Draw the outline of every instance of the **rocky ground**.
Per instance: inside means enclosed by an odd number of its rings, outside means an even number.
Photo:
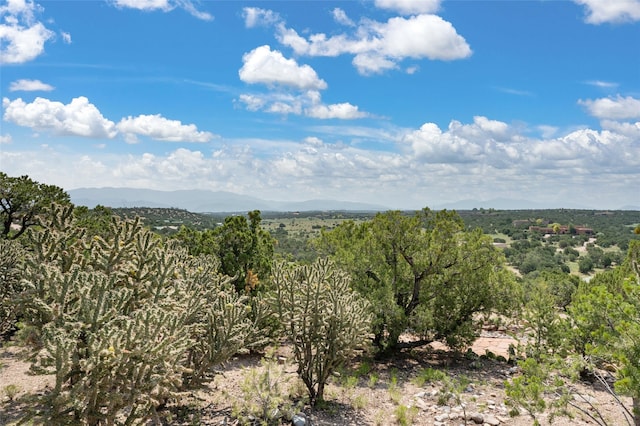
[[[504,382],[518,373],[517,368],[510,364],[490,358],[469,356],[454,359],[443,348],[435,346],[416,350],[389,359],[377,360],[361,357],[333,377],[325,391],[326,403],[314,410],[302,404],[292,408],[292,413],[299,413],[295,420],[303,425],[393,425],[397,424],[447,426],[470,425],[508,425],[521,426],[533,424],[533,419],[526,414],[514,415],[505,403]],[[187,396],[171,409],[169,424],[184,425],[227,425],[242,424],[235,417],[239,409],[252,398],[251,385],[242,385],[247,372],[254,368],[258,374],[265,368],[260,362],[260,354],[234,357],[220,369],[213,380],[205,388]],[[19,359],[19,348],[7,347],[0,351],[0,425],[13,425],[23,414],[24,406],[21,401],[27,395],[43,391],[53,383],[50,376],[35,376],[28,373],[28,365]],[[595,406],[608,424],[614,426],[627,424],[619,404],[602,387],[582,382],[572,389],[574,402],[592,414],[597,414],[589,405]],[[282,388],[281,394],[304,395],[304,388],[297,379],[290,353],[286,347],[279,347],[273,356],[275,368],[283,371],[278,383]],[[472,348],[479,356],[489,351],[494,354],[506,356],[509,345],[514,342],[507,335],[486,331]],[[555,425],[590,425],[596,423],[587,416],[576,411],[574,419],[561,417],[554,420]],[[446,379],[422,380],[426,372],[441,371],[446,375]],[[542,425],[550,424],[548,416],[543,414],[538,419]],[[13,386],[16,395],[8,395],[6,388]],[[625,398],[621,401],[629,408],[631,401]],[[244,413],[241,418],[249,419],[251,415]]]

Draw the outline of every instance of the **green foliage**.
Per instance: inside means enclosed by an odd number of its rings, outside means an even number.
[[[410,407],[403,405],[398,405],[394,411],[395,416],[397,424],[403,426],[408,426],[413,424],[414,419],[419,412],[418,408],[414,406]]]
[[[379,374],[376,372],[372,372],[369,374],[368,385],[371,388],[375,388],[375,387],[379,381]]]
[[[254,290],[258,282],[250,280],[252,272],[259,279],[264,279],[269,276],[273,255],[273,244],[270,234],[260,228],[260,211],[256,210],[248,213],[248,219],[243,216],[231,216],[226,218],[223,225],[214,230],[218,243],[218,250],[217,254],[221,261],[221,272],[233,277],[236,290],[250,292]]]
[[[320,250],[352,275],[354,287],[372,303],[376,317],[374,323],[375,343],[384,350],[397,347],[400,334],[409,328],[422,337],[421,344],[440,339],[453,348],[463,348],[478,337],[484,315],[496,311],[505,312],[513,307],[516,286],[511,273],[504,268],[504,259],[500,251],[493,246],[491,238],[482,234],[481,230],[465,231],[463,223],[455,213],[446,211],[435,212],[425,209],[412,216],[407,216],[397,211],[377,214],[372,221],[359,224],[346,222],[331,231],[324,231],[317,244]]]
[[[579,277],[556,270],[536,272],[527,275],[523,280],[523,291],[525,303],[531,299],[532,293],[537,291],[536,287],[543,285],[545,289],[553,299],[554,306],[558,308],[565,309],[571,302],[572,298],[580,283]]]
[[[4,394],[10,402],[13,402],[16,397],[19,393],[21,389],[18,385],[14,384],[10,384],[3,387],[2,390]]]
[[[588,283],[582,283],[569,311],[575,323],[577,347],[586,355],[597,361],[613,362],[619,366],[615,390],[632,397],[634,404],[634,415],[637,424],[640,418],[640,367],[637,361],[640,357],[640,242],[632,241],[625,262],[615,270],[598,274]]]
[[[273,272],[273,304],[278,315],[284,334],[292,343],[299,376],[306,385],[310,401],[314,405],[323,400],[325,384],[331,373],[343,365],[355,348],[363,343],[370,326],[370,308],[367,302],[349,288],[350,281],[347,275],[336,268],[327,260],[319,260],[312,265],[289,268],[282,264],[276,265]]]
[[[69,197],[60,187],[43,184],[33,181],[27,176],[11,177],[0,171],[0,220],[2,224],[1,238],[17,239],[30,227],[39,224],[42,216],[53,203],[70,204]]]
[[[522,371],[522,374],[510,380],[505,382],[505,391],[507,398],[504,402],[516,410],[520,408],[524,409],[534,421],[533,425],[539,425],[538,416],[547,408],[547,404],[544,398],[544,393],[547,388],[545,382],[548,378],[548,372],[542,369],[544,367],[533,358],[529,358],[519,362],[519,366]]]
[[[281,419],[291,419],[293,412],[293,405],[288,397],[286,386],[288,381],[285,375],[284,367],[280,365],[272,357],[268,356],[261,360],[261,368],[252,368],[244,372],[241,386],[242,394],[242,399],[234,402],[235,417],[243,424],[255,424],[255,420],[264,426],[281,424]]]
[[[94,208],[90,209],[84,206],[76,206],[74,209],[75,222],[76,226],[85,230],[88,236],[99,236],[103,238],[107,238],[111,228],[111,224],[114,213],[110,208],[98,205]]]
[[[20,244],[16,241],[0,239],[0,337],[13,330],[14,330],[18,314],[17,309],[16,300],[22,291],[23,287],[21,282],[22,274],[22,260],[25,254]]]
[[[438,405],[447,405],[451,399],[455,402],[455,404],[463,408],[463,415],[466,419],[466,405],[464,402],[462,397],[465,390],[470,385],[470,380],[465,375],[455,376],[450,376],[443,373],[442,376],[438,374],[441,378],[442,382],[442,387],[440,390],[438,397]]]
[[[210,372],[212,366],[224,360],[241,347],[252,326],[244,301],[229,287],[229,278],[218,274],[218,265],[212,258],[192,258],[174,243],[164,243],[137,221],[121,221],[114,217],[105,238],[97,235],[89,237],[75,225],[71,207],[57,207],[41,230],[29,232],[33,252],[28,258],[25,273],[26,289],[21,299],[25,325],[21,332],[33,350],[34,367],[39,371],[56,375],[54,388],[38,400],[43,409],[34,414],[42,420],[56,424],[79,423],[91,425],[120,423],[133,424],[158,415],[157,410],[188,385],[197,384]]]
[[[530,284],[527,293],[527,300],[522,313],[522,319],[524,328],[526,345],[525,351],[528,357],[532,357],[537,360],[549,353],[555,353],[559,351],[566,335],[568,326],[566,321],[562,319],[557,307],[558,302],[557,298],[551,290],[552,285],[542,277]]]
[[[260,228],[261,219],[260,211],[256,210],[248,213],[248,221],[246,216],[230,216],[225,219],[223,225],[211,230],[198,231],[190,228],[182,227],[174,237],[186,247],[191,255],[207,254],[214,255],[220,259],[220,268],[221,272],[233,278],[233,283],[238,293],[254,294],[260,282],[265,280],[269,275],[273,258],[273,241],[269,233]]]
[[[439,381],[443,380],[447,377],[445,373],[439,370],[431,368],[424,368],[419,371],[413,379],[414,384],[419,387],[423,387],[426,383],[430,383]]]
[[[558,256],[554,247],[552,246],[536,246],[520,252],[517,256],[511,256],[510,261],[518,268],[521,273],[525,275],[535,271],[560,270],[567,269],[563,268],[564,262],[562,257]],[[520,247],[527,247],[523,245]]]
[[[594,267],[594,262],[593,260],[589,255],[582,257],[578,260],[579,271],[584,274],[587,274],[592,271]]]

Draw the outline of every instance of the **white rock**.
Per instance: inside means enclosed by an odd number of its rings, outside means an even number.
[[[489,415],[485,416],[484,417],[484,423],[489,425],[492,426],[496,426],[500,425],[500,422],[496,417]]]
[[[420,398],[416,398],[418,399],[414,399],[414,405],[420,409],[421,410],[426,411],[429,407],[427,403],[423,400]]]
[[[596,399],[588,395],[584,394],[579,394],[575,393],[577,394],[573,394],[573,399],[577,402],[583,402],[593,404],[597,402]]]
[[[482,414],[475,412],[473,413],[469,413],[467,416],[467,420],[471,420],[477,424],[482,424],[484,421],[484,417]]]
[[[436,416],[435,415],[434,420],[437,422],[443,422],[449,418],[448,414],[441,414]]]

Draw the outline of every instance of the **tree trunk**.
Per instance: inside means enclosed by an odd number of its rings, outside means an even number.
[[[633,406],[633,410],[634,422],[635,426],[640,426],[640,395],[632,398]]]
[[[318,390],[315,397],[315,401],[314,399],[313,404],[315,407],[317,404],[322,402],[324,397],[324,389],[325,383],[321,381],[318,385]]]

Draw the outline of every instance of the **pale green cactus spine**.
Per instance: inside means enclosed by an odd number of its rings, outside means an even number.
[[[347,360],[355,348],[363,343],[369,333],[372,316],[368,302],[351,289],[349,277],[344,273],[336,269],[329,261],[321,259],[311,266],[288,268],[281,264],[276,266],[273,271],[274,298],[273,302],[285,333],[293,345],[299,375],[306,385],[311,403],[314,404],[323,399],[325,385],[330,375]]]
[[[34,250],[25,270],[25,290],[22,306],[27,324],[24,332],[33,350],[36,369],[56,375],[54,389],[42,398],[39,405],[46,408],[35,414],[43,421],[55,424],[85,424],[89,425],[138,424],[158,416],[158,409],[190,385],[200,382],[209,375],[213,366],[227,359],[244,345],[246,337],[252,333],[253,322],[248,318],[247,302],[230,288],[230,278],[218,274],[218,261],[210,258],[194,258],[171,242],[166,242],[142,227],[139,221],[122,221],[114,219],[106,236],[89,238],[74,226],[70,209],[54,208],[51,221],[40,230],[29,230]]]

